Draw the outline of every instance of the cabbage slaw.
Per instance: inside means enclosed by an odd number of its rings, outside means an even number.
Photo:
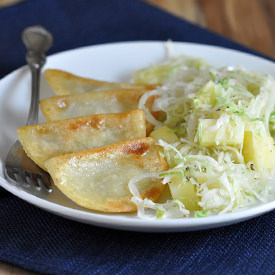
[[[274,191],[275,169],[254,170],[253,163],[245,163],[242,153],[242,145],[239,147],[220,144],[210,147],[201,146],[198,142],[200,134],[200,119],[216,119],[217,123],[209,130],[214,131],[220,130],[230,119],[239,119],[245,123],[246,127],[258,135],[271,135],[274,140],[275,126],[275,81],[272,76],[246,70],[240,66],[216,68],[202,59],[183,55],[173,56],[171,44],[168,44],[169,56],[167,61],[162,64],[149,66],[134,73],[133,78],[134,82],[146,84],[158,84],[157,88],[144,94],[139,103],[139,108],[144,110],[147,120],[157,128],[166,125],[178,136],[179,140],[173,143],[168,143],[161,139],[156,142],[162,149],[161,153],[166,157],[170,169],[162,173],[147,174],[131,179],[129,183],[129,189],[133,195],[132,200],[138,207],[138,216],[142,218],[156,218],[160,219],[190,217],[203,217],[211,215],[228,213],[258,201],[265,202]],[[136,187],[137,182],[148,177],[161,179],[163,184],[168,184],[175,175],[183,181],[191,182],[195,189],[199,208],[194,211],[189,211],[180,199],[170,199],[163,203],[155,203],[148,199],[142,199]],[[152,107],[152,111],[164,114],[161,119],[155,118],[145,104],[151,96],[157,96]]]

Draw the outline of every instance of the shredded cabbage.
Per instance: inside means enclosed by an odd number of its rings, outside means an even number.
[[[239,66],[216,68],[200,58],[189,57],[184,55],[173,56],[170,43],[169,48],[170,56],[166,62],[159,65],[155,64],[135,72],[133,76],[133,82],[147,84],[158,84],[157,88],[144,94],[140,100],[139,107],[145,111],[147,120],[157,128],[165,125],[174,131],[180,141],[170,144],[160,139],[156,142],[162,149],[162,153],[166,158],[170,169],[161,173],[144,175],[130,180],[129,187],[133,195],[132,201],[137,205],[139,216],[143,218],[155,218],[159,219],[189,217],[205,217],[210,215],[227,213],[248,205],[258,200],[263,202],[269,199],[270,194],[274,193],[275,169],[254,169],[253,163],[245,163],[242,151],[243,144],[234,145],[218,143],[210,147],[202,146],[199,142],[202,131],[200,124],[201,119],[216,119],[216,124],[208,129],[209,132],[218,132],[216,138],[223,139],[226,131],[219,131],[230,121],[236,118],[244,122],[246,130],[252,131],[255,135],[275,137],[275,81],[272,76],[249,71]],[[198,201],[198,209],[194,211],[189,211],[180,199],[170,199],[163,203],[155,203],[148,199],[142,199],[134,185],[144,177],[156,177],[162,180],[163,184],[169,184],[176,176],[182,183],[187,182],[193,185]],[[161,119],[156,119],[147,108],[145,103],[152,95],[157,96],[152,107],[154,112],[159,112]]]

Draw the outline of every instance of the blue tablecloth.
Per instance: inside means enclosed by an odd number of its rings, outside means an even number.
[[[19,199],[0,188],[0,261],[12,263],[27,269],[43,273],[60,274],[223,274],[275,274],[275,211],[257,218],[231,226],[198,232],[155,234],[128,232],[105,229],[78,223],[50,214]],[[0,78],[25,63],[25,48],[21,41],[21,33],[24,28],[31,25],[43,25],[53,33],[56,41],[48,54],[83,46],[119,41],[148,40],[168,40],[194,42],[221,46],[253,53],[253,51],[226,39],[136,0],[29,0],[8,8],[0,10]]]

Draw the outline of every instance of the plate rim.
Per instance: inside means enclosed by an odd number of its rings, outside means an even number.
[[[21,199],[44,210],[52,213],[72,220],[97,226],[122,230],[152,232],[173,232],[194,231],[224,226],[236,223],[262,215],[275,209],[275,201],[271,201],[264,203],[260,203],[248,209],[243,209],[230,213],[202,218],[186,218],[161,220],[143,219],[136,217],[133,219],[126,218],[127,214],[104,214],[91,212],[83,210],[76,209],[42,199],[10,184],[0,174],[0,186],[9,192]],[[110,47],[123,45],[144,44],[154,44],[158,46],[163,45],[168,41],[143,40],[139,41],[124,41],[84,46],[59,52],[48,56],[48,58],[58,58],[58,55],[66,54],[69,55],[73,52],[91,50],[95,48]],[[262,57],[238,50],[209,44],[174,41],[173,44],[184,46],[200,47],[213,50],[217,49],[251,58],[261,62],[267,62],[268,65],[275,66],[274,62],[266,57]],[[15,75],[27,66],[23,65],[0,79],[0,84],[8,78]]]
[[[84,223],[103,227],[123,230],[132,231],[159,232],[173,232],[196,231],[230,225],[254,218],[272,211],[275,209],[275,201],[267,202],[245,210],[241,209],[237,211],[221,215],[217,215],[201,218],[196,218],[192,217],[188,218],[182,218],[161,220],[155,219],[142,219],[134,217],[129,225],[129,216],[125,217],[127,213],[116,214],[106,213],[108,214],[90,212],[88,211],[75,209],[48,201],[31,194],[6,182],[1,176],[0,179],[0,186],[17,197],[37,207],[46,211],[65,218]],[[24,195],[31,196],[32,200],[30,201],[26,199]],[[89,217],[95,218],[90,221]],[[119,222],[120,223],[114,223],[112,222]],[[72,213],[74,214],[72,218]]]

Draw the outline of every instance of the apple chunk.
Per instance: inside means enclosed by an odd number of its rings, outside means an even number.
[[[200,145],[207,147],[215,146],[219,145],[224,146],[233,146],[240,147],[243,142],[245,125],[243,121],[239,117],[235,116],[228,119],[225,118],[223,122],[222,119],[200,119],[196,136],[198,137],[198,141]]]
[[[252,162],[255,168],[260,170],[263,169],[270,169],[275,168],[275,149],[274,140],[269,136],[261,136],[257,135],[251,131],[245,131],[244,138],[243,148],[242,152],[244,157],[245,162]]]

